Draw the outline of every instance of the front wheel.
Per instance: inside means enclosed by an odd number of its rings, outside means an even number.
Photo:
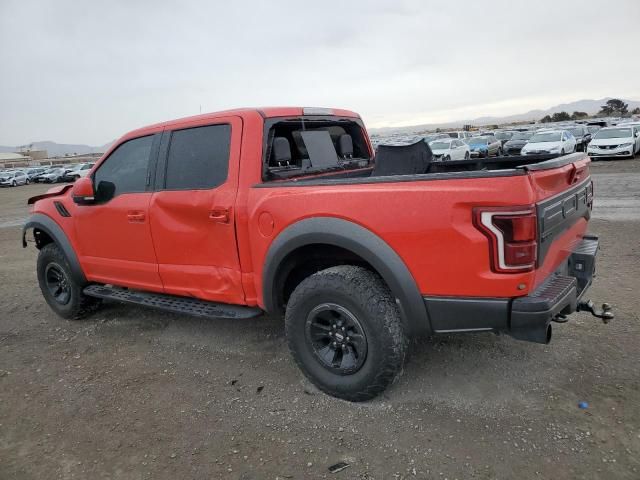
[[[385,390],[398,376],[402,370],[407,350],[407,341],[403,331],[398,308],[391,293],[378,275],[362,267],[345,265],[330,268],[309,276],[298,285],[289,299],[285,316],[285,328],[289,348],[298,366],[309,380],[327,394],[350,401],[364,401],[373,398]]]
[[[451,160],[450,156],[446,155],[448,156],[444,156],[443,159],[443,161],[449,161]]]
[[[30,184],[30,180],[28,179],[26,179],[25,182],[26,185],[29,185]]]
[[[565,155],[565,151],[563,148],[560,153],[560,155]]]
[[[17,186],[17,182],[14,180],[13,180],[11,185],[12,187],[16,187]]]
[[[469,152],[465,152],[464,160],[468,160],[470,159],[470,155]]]
[[[78,319],[92,312],[99,304],[101,300],[86,296],[82,292],[82,286],[74,280],[68,260],[59,247],[54,243],[49,243],[40,250],[37,261],[37,273],[39,285],[45,300],[56,314],[67,319]]]

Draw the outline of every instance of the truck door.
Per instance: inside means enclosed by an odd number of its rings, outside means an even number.
[[[92,175],[96,204],[80,206],[74,210],[74,220],[80,260],[89,280],[104,283],[162,291],[162,286],[158,272],[156,259],[151,238],[148,210],[152,194],[150,178],[154,158],[157,154],[161,136],[157,133],[127,140],[113,150]]]
[[[237,191],[242,123],[240,117],[225,117],[207,121],[200,120],[176,129],[166,129],[161,142],[154,192],[150,205],[150,223],[160,276],[166,293],[192,296],[203,299],[228,303],[242,303],[244,299],[236,240],[234,206]]]

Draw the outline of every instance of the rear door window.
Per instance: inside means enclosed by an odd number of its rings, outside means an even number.
[[[231,126],[227,124],[205,126],[173,131],[167,157],[165,183],[165,190],[181,190],[212,189],[226,182],[228,174],[231,133]]]

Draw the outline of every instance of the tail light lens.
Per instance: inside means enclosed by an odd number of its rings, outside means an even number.
[[[516,273],[534,270],[537,259],[537,218],[535,209],[531,207],[497,207],[495,208],[474,208],[474,225],[489,238],[492,267],[493,271],[503,273]]]

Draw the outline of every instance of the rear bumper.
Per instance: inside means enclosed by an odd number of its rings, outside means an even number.
[[[504,332],[518,339],[543,343],[548,343],[551,334],[550,321],[575,312],[579,300],[590,285],[595,272],[595,257],[599,247],[598,238],[594,236],[585,236],[582,241],[570,255],[560,268],[533,292],[526,296],[512,299],[494,298],[426,297],[424,299],[434,333],[443,333],[486,331]]]

